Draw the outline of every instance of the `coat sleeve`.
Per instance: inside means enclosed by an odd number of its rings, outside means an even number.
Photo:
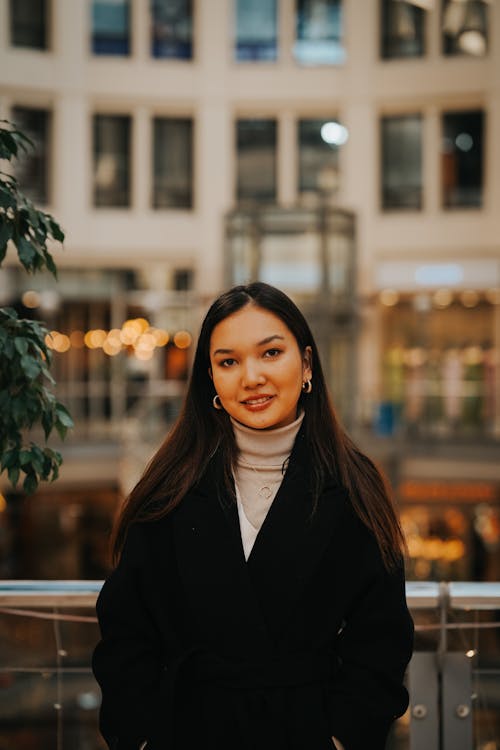
[[[331,734],[340,740],[347,750],[383,750],[392,721],[404,713],[408,705],[408,693],[403,684],[404,673],[412,653],[414,627],[406,603],[405,592],[404,565],[401,559],[395,570],[388,572],[383,564],[378,547],[370,532],[363,529],[363,545],[356,550],[356,558],[353,562],[359,575],[350,578],[351,584],[358,580],[357,589],[338,637],[336,650],[338,666],[332,685],[331,700]]]
[[[94,651],[92,663],[94,674],[101,688],[102,700],[100,715],[100,731],[112,750],[136,750],[153,734],[165,688],[161,638],[145,603],[144,582],[146,578],[144,571],[147,552],[144,530],[140,524],[131,527],[118,565],[105,582],[97,601],[97,612],[101,633],[101,639]]]

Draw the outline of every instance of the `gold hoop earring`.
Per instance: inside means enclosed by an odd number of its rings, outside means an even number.
[[[306,394],[310,394],[312,390],[312,383],[310,379],[309,379],[302,383],[302,391]]]
[[[212,404],[213,402],[213,407],[217,410],[222,410],[223,407],[222,406],[219,395],[217,394],[216,394],[213,399]]]

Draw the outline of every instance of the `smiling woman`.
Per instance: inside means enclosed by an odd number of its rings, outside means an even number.
[[[297,408],[302,389],[312,376],[310,363],[311,347],[302,354],[292,333],[276,315],[253,305],[248,305],[240,311],[223,320],[214,328],[211,338],[209,372],[223,408],[235,420],[252,428],[263,429],[282,427],[294,421],[297,416]]]
[[[408,697],[402,678],[411,653],[413,626],[406,606],[402,554],[404,539],[385,483],[371,460],[360,452],[341,428],[329,400],[316,345],[302,313],[283,292],[260,282],[231,289],[213,302],[202,325],[185,403],[178,421],[127,500],[116,527],[114,541],[116,568],[104,585],[96,607],[103,636],[94,653],[93,668],[102,690],[101,730],[111,749],[194,750],[202,746],[228,750],[328,750],[383,750],[390,724],[407,709]]]

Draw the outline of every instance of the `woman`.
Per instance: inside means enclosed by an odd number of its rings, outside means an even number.
[[[101,730],[110,747],[119,750],[197,750],[201,747],[220,750],[318,750],[335,747],[350,750],[383,750],[390,724],[407,709],[408,697],[401,680],[411,653],[413,626],[406,606],[402,556],[403,536],[383,480],[372,462],[355,447],[339,425],[331,408],[314,339],[302,314],[285,294],[264,283],[232,288],[213,303],[202,325],[185,403],[180,417],[128,499],[117,524],[114,541],[117,566],[104,585],[96,605],[103,638],[94,652],[93,668],[102,690]]]

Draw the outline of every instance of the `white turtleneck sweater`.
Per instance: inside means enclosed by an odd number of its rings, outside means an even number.
[[[284,475],[284,465],[290,454],[297,434],[303,419],[303,412],[294,422],[283,427],[267,430],[262,430],[250,428],[232,419],[231,420],[239,451],[238,462],[234,473],[240,528],[245,559],[248,559],[258,533],[264,521],[278,490]]]
[[[248,559],[256,538],[276,495],[284,475],[285,463],[291,453],[296,436],[302,423],[304,412],[295,421],[284,427],[267,430],[260,430],[247,427],[231,418],[232,425],[239,450],[238,462],[234,474],[241,536],[245,559]],[[338,750],[344,750],[342,743],[333,736],[332,738]]]

